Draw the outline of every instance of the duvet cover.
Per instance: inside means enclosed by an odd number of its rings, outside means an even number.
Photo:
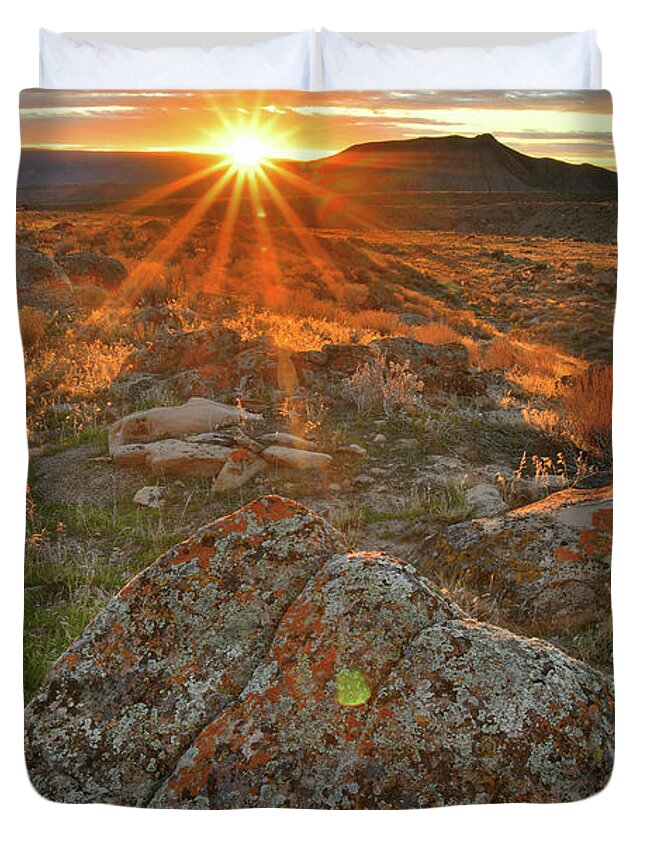
[[[35,790],[52,801],[179,809],[251,808],[396,809],[475,803],[573,801],[602,790],[613,767],[613,726],[610,592],[612,324],[616,289],[616,175],[611,135],[611,101],[607,91],[383,91],[375,92],[26,90],[20,96],[22,147],[17,199],[17,293],[25,358],[29,447],[24,634],[27,768]]]

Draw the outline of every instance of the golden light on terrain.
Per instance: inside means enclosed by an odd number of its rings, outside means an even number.
[[[294,175],[287,164],[293,144],[292,134],[277,128],[274,117],[259,110],[241,109],[241,115],[233,120],[215,109],[215,129],[202,132],[200,144],[190,149],[213,155],[213,164],[146,192],[130,200],[128,207],[140,210],[196,183],[212,176],[212,182],[173,227],[131,272],[128,278],[129,290],[134,298],[145,287],[151,270],[167,264],[218,200],[226,202],[223,214],[218,217],[211,258],[205,271],[203,288],[211,292],[221,291],[225,286],[232,245],[243,200],[248,202],[255,228],[257,247],[254,260],[265,305],[273,307],[286,298],[272,232],[277,227],[287,228],[309,255],[311,263],[324,278],[334,277],[340,271],[313,232],[307,226],[279,187],[286,182],[306,196],[328,203],[330,194],[306,178]],[[358,211],[345,210],[351,219],[361,220]]]

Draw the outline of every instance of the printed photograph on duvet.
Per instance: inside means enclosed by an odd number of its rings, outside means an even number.
[[[617,189],[609,94],[604,91],[327,92],[26,90],[20,95],[22,150],[17,193],[17,294],[25,361],[29,449],[24,621],[25,755],[30,781],[41,796],[60,803],[101,803],[156,809],[312,808],[321,809],[404,809],[500,802],[559,803],[590,797],[607,785],[614,758],[610,568],[612,533],[612,333],[617,277]]]

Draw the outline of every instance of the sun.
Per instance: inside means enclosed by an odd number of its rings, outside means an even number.
[[[271,148],[267,141],[259,135],[248,133],[241,133],[233,136],[224,145],[223,152],[227,157],[234,169],[239,172],[258,172],[272,156]]]

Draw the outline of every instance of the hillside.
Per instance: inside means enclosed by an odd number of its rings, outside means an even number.
[[[423,137],[401,141],[371,142],[353,146],[333,156],[306,165],[305,169],[313,181],[339,192],[431,191],[508,192],[547,191],[582,193],[615,193],[617,185],[616,173],[589,164],[573,165],[555,159],[530,157],[502,144],[490,133],[471,138],[459,136]]]

